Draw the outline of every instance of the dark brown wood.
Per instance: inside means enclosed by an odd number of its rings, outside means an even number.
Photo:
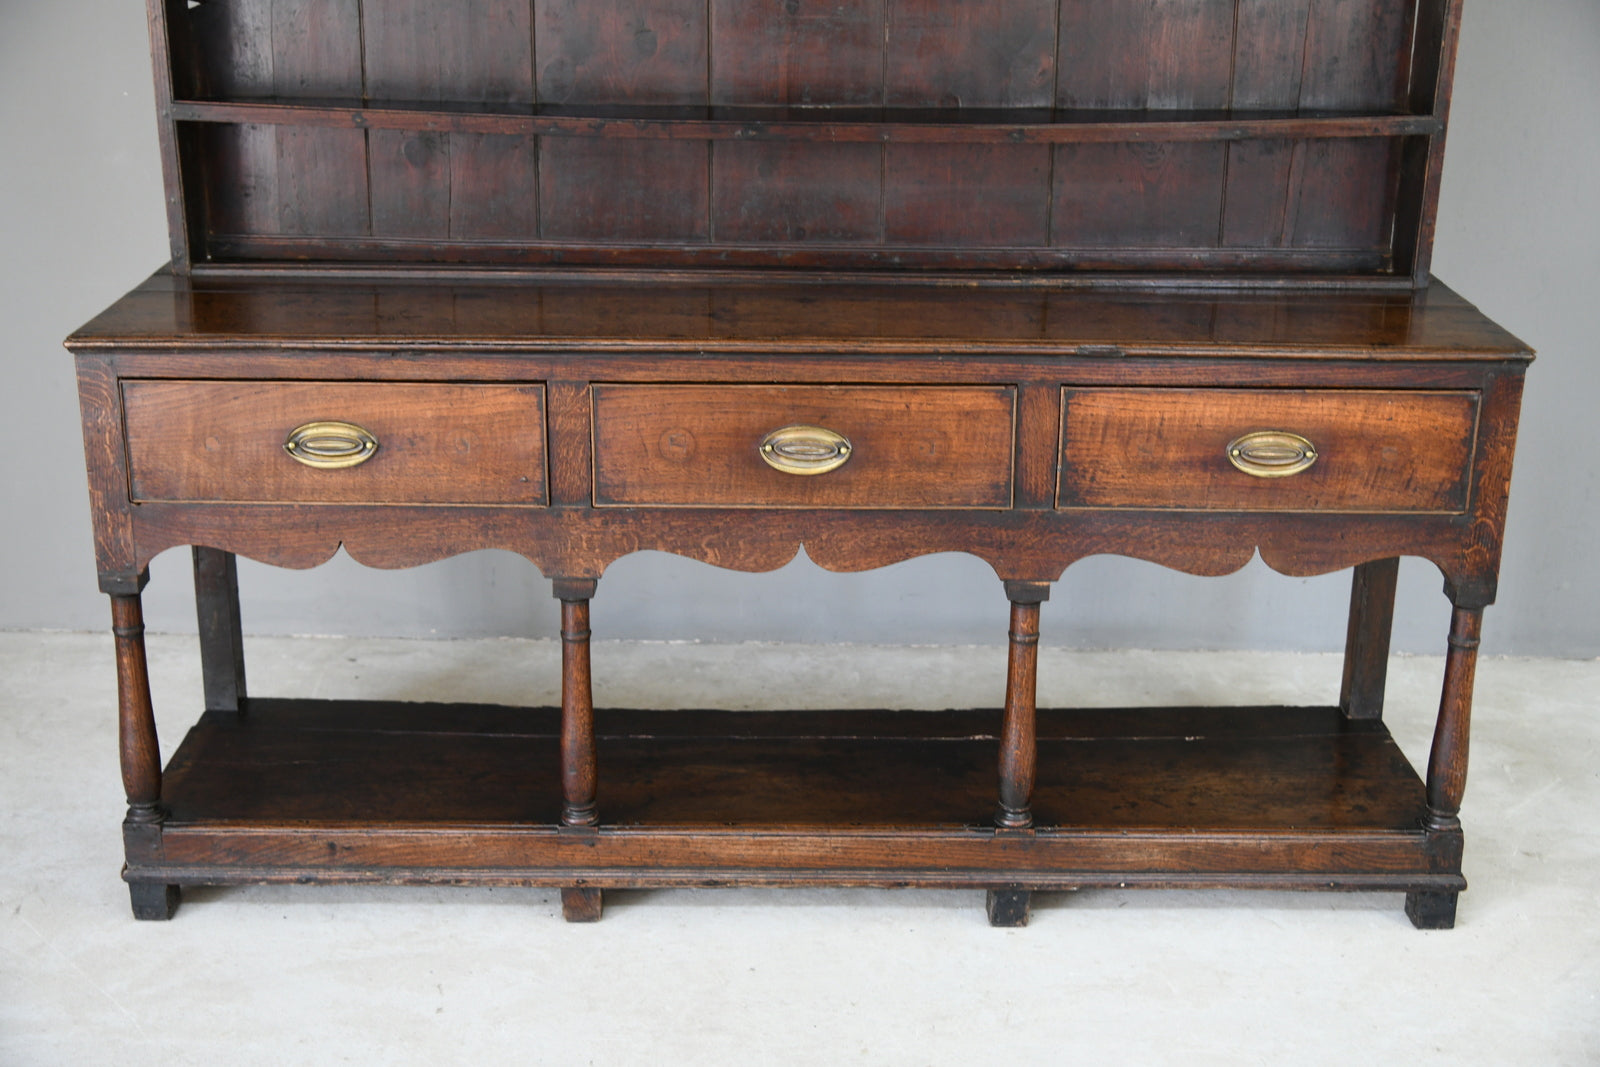
[[[182,269],[190,264],[191,214],[179,176],[181,169],[178,131],[171,118],[177,73],[192,54],[192,47],[181,16],[182,0],[147,0],[147,13],[155,81],[156,104],[159,117],[159,142],[165,179],[165,197],[171,261]],[[173,47],[175,36],[180,43],[177,49]]]
[[[1304,109],[1354,109],[1389,110],[1404,104],[1410,56],[1408,4],[1379,0],[1314,0],[1307,25],[1301,89],[1297,104]]]
[[[598,821],[596,799],[598,775],[590,673],[589,597],[577,595],[587,591],[592,597],[593,582],[585,590],[557,584],[557,594],[561,599],[562,679],[561,772],[563,799],[561,821],[564,826],[579,827],[594,826]]]
[[[172,918],[181,902],[181,886],[156,882],[135,881],[129,883],[129,887],[133,914],[136,919],[146,921],[164,921]]]
[[[710,825],[769,833],[787,825],[823,830],[847,822],[862,831],[980,829],[991,821],[998,709],[951,712],[671,712],[600,709],[595,712],[595,732],[610,795],[601,827],[666,829]],[[183,743],[168,772],[173,827],[283,821],[328,825],[351,819],[401,827],[512,823],[556,828],[561,822],[560,709],[282,700],[257,697],[248,716],[208,714]],[[1074,826],[1122,834],[1142,827],[1184,832],[1198,819],[1215,832],[1386,830],[1411,833],[1425,809],[1423,786],[1380,724],[1350,723],[1332,708],[1040,709],[1037,841]],[[1091,779],[1078,772],[1087,757],[1101,772]]]
[[[69,338],[74,352],[116,351],[119,370],[131,377],[252,377],[232,360],[212,359],[220,350],[243,351],[275,377],[320,380],[319,367],[357,368],[362,379],[417,380],[415,364],[389,356],[397,344],[425,345],[470,378],[527,379],[518,369],[534,353],[606,353],[605,374],[648,380],[695,378],[696,353],[781,353],[784,374],[814,381],[848,375],[949,382],[996,368],[1014,377],[1028,372],[1002,356],[1047,357],[1055,379],[1111,384],[1129,374],[1183,376],[1204,363],[1207,382],[1228,385],[1330,384],[1315,364],[1340,362],[1371,386],[1438,388],[1439,365],[1527,361],[1529,348],[1445,285],[1400,292],[1083,291],[1025,284],[1027,279],[948,278],[934,283],[872,281],[851,275],[775,284],[745,275],[537,274],[515,285],[442,281],[432,276],[319,273],[191,279],[159,272]],[[980,358],[909,364],[798,360],[799,354],[838,356],[960,356]],[[772,371],[732,361],[716,370],[717,380],[737,380]]]
[[[99,583],[114,598],[127,884],[138,917],[170,917],[182,884],[369,882],[556,886],[569,921],[598,920],[605,888],[682,885],[916,885],[983,890],[995,925],[1025,924],[1033,891],[1091,886],[1223,886],[1401,891],[1417,926],[1448,927],[1462,888],[1460,809],[1480,611],[1495,598],[1526,348],[1427,275],[1460,11],[1457,0],[993,0],[661,0],[148,0],[173,263],[68,340],[76,354]],[[608,565],[638,551],[663,551],[746,572],[779,569],[801,553],[833,572],[862,571],[937,552],[968,552],[992,565],[1012,604],[1006,692],[999,706],[958,712],[659,712],[593,709],[588,606]],[[562,609],[562,707],[537,709],[245,699],[235,555],[309,568],[342,550],[363,564],[403,568],[487,548],[517,552],[551,579]],[[1037,710],[1039,605],[1069,565],[1099,553],[1143,559],[1198,576],[1228,574],[1255,559],[1294,577],[1357,567],[1339,708]],[[1425,784],[1379,719],[1399,556],[1435,562],[1455,609],[1444,693]],[[207,711],[162,770],[137,599],[157,553],[193,545]],[[314,471],[283,448],[297,426],[333,420],[324,444],[378,444],[360,465]]]
[[[1012,889],[988,890],[986,902],[987,915],[991,926],[1008,928],[1023,927],[1028,924],[1031,902],[1031,892],[1024,890]]]
[[[1048,586],[1018,582],[1008,584],[1008,595],[1012,600],[1009,635],[1007,680],[1000,743],[999,776],[999,802],[994,823],[1004,829],[1025,829],[1034,825],[1031,805],[1037,767],[1036,702],[1040,602],[1048,596]]]
[[[136,822],[158,822],[161,817],[162,778],[159,747],[150,693],[141,600],[138,595],[112,595],[111,602],[114,641],[116,650],[120,765],[128,806],[128,820]]]
[[[1055,196],[1052,211],[1052,244],[1094,248],[1147,247],[1210,248],[1216,244],[1220,230],[1227,146],[1215,143],[1066,144],[1057,148],[1054,163]]]
[[[1458,0],[1421,0],[1418,5],[1415,32],[1417,44],[1412,72],[1410,106],[1414,113],[1431,113],[1442,123],[1438,132],[1426,138],[1414,138],[1407,141],[1401,169],[1402,186],[1396,219],[1395,252],[1400,270],[1409,270],[1417,286],[1424,284],[1429,275],[1443,166],[1445,131],[1452,99],[1452,85],[1460,29],[1462,5]]]
[[[654,0],[646,5],[633,0],[539,0],[534,6],[534,32],[538,50],[537,93],[539,100],[562,104],[705,105],[708,101],[708,16],[706,0]]]
[[[560,890],[563,918],[568,922],[584,923],[597,922],[602,917],[603,905],[603,897],[602,890],[595,888],[581,888],[565,887]]]
[[[1382,718],[1399,563],[1398,557],[1360,564],[1353,573],[1340,705],[1346,717],[1362,720]]]
[[[828,243],[873,242],[881,239],[883,148],[871,144],[809,145],[762,141],[718,144],[714,147],[711,196],[713,240],[732,244],[821,242]]]
[[[1378,512],[1460,512],[1466,510],[1469,462],[1477,432],[1478,396],[1468,393],[1120,390],[1067,390],[1064,395],[1064,449],[1059,507],[1095,507],[1326,510]],[[1254,476],[1230,461],[1229,445],[1252,432],[1286,432],[1300,436],[1315,446],[1315,460],[1308,469],[1286,477]]]
[[[595,386],[595,504],[602,505],[904,508],[908,507],[1003,508],[1010,504],[1015,391],[1005,388],[678,386]],[[852,449],[843,467],[818,475],[798,475],[777,469],[763,459],[760,445],[773,432],[795,425],[820,427],[845,437]]]
[[[702,242],[707,240],[709,151],[703,143],[664,141],[634,143],[593,138],[562,138],[541,141],[539,204],[541,237],[559,241],[590,239],[632,242]]]
[[[1438,831],[1458,830],[1460,826],[1458,815],[1465,789],[1470,731],[1471,703],[1482,624],[1482,610],[1459,606],[1453,611],[1439,714],[1428,764],[1428,828]]]
[[[1426,809],[1423,787],[1380,723],[1349,723],[1335,708],[1041,710],[1040,789],[1035,832],[986,831],[993,795],[994,712],[851,712],[737,713],[599,711],[595,720],[609,797],[603,823],[590,831],[561,827],[559,710],[257,699],[250,715],[208,713],[181,746],[167,775],[171,807],[161,854],[134,865],[132,877],[172,882],[444,880],[586,888],[694,884],[832,884],[1060,888],[1082,885],[1243,885],[1455,891],[1460,889],[1459,852],[1440,856],[1419,822]]]
[[[710,100],[715,105],[881,106],[884,101],[885,0],[860,0],[850,4],[818,3],[808,0],[710,0],[711,40]]]
[[[233,554],[195,545],[193,559],[205,705],[206,710],[241,711],[247,694],[236,558]]]
[[[1232,0],[1154,0],[1147,4],[1112,4],[1089,0],[1061,0],[1060,14],[1057,104],[1066,108],[1192,110],[1227,106],[1231,68],[1234,12]]]
[[[110,594],[137,594],[148,580],[146,568],[136,564],[131,507],[127,491],[127,477],[120,390],[109,360],[100,356],[78,358],[76,366],[88,480],[88,486],[101,591]]]
[[[937,108],[1049,108],[1053,102],[1056,77],[1057,0],[996,0],[980,5],[951,3],[940,0],[889,0],[884,71],[888,107]]]
[[[944,270],[954,264],[1070,273],[1211,271],[1264,282],[1275,271],[1351,284],[1424,283],[1458,18],[1447,0],[1412,7],[1383,0],[1175,0],[1117,5],[1071,0],[1007,0],[980,8],[930,0],[866,0],[848,5],[784,2],[496,0],[465,13],[412,0],[243,0],[225,5],[150,0],[175,259],[180,265],[285,260],[478,265],[598,263]],[[888,157],[887,145],[939,147]]]
[[[967,146],[948,148],[936,145],[890,145],[885,152],[884,240],[890,244],[996,247],[1041,246],[1048,244],[1051,150],[1044,145]]]
[[[323,503],[544,504],[546,487],[542,391],[538,386],[414,384],[141,381],[124,383],[131,496],[136,501],[218,501]],[[333,471],[305,466],[284,452],[286,440],[297,427],[324,419],[350,423],[370,432],[379,441],[375,454],[358,466]]]
[[[1405,908],[1406,914],[1416,928],[1424,930],[1453,929],[1456,919],[1458,892],[1413,891],[1406,893]]]
[[[541,105],[491,105],[480,111],[417,103],[324,103],[284,99],[222,101],[179,100],[171,107],[177,122],[223,126],[255,125],[424,132],[682,141],[740,141],[972,145],[1150,142],[1242,142],[1291,138],[1364,139],[1435,134],[1443,128],[1434,116],[1333,111],[1308,116],[1286,109],[1220,109],[1199,113],[1203,117],[1176,119],[1173,112],[1105,112],[1035,108],[971,108],[952,113],[936,108],[812,108],[771,105],[708,108]]]

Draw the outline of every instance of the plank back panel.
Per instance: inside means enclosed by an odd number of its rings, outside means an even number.
[[[186,198],[196,259],[506,264],[603,263],[637,266],[949,267],[1124,271],[1222,269],[1238,275],[1409,271],[1434,201],[1415,191],[1436,170],[1437,138],[1361,130],[1331,134],[1311,128],[1325,111],[1377,117],[1434,103],[1410,84],[1410,71],[1439,71],[1442,60],[1409,52],[1454,44],[1408,0],[820,0],[203,0],[170,4],[174,93],[191,100],[377,110],[336,119],[283,109],[268,118],[181,119],[176,184]],[[1043,143],[1005,124],[1231,120],[1229,111],[1282,116],[1287,132],[1194,138],[1165,132]],[[856,122],[945,124],[955,133],[890,143],[763,132],[761,107],[820,117],[824,108],[855,108]],[[547,116],[600,114],[606,108],[627,118],[606,128],[540,126]],[[750,135],[674,129],[688,119],[750,122]],[[1393,247],[1398,212],[1406,213],[1401,255]]]
[[[1049,107],[1054,97],[1057,0],[993,0],[980,4],[951,0],[891,0],[886,31],[885,93],[888,106],[920,108]]]
[[[708,14],[705,0],[542,0],[535,6],[535,34],[538,48],[537,95],[544,102],[574,105],[706,105],[708,101]]]
[[[730,243],[878,242],[881,236],[880,226],[883,148],[868,144],[802,144],[732,141],[714,145],[713,204],[717,240]]]
[[[706,145],[691,141],[625,141],[590,138],[548,138],[541,143],[539,203],[541,234],[551,240],[598,240],[628,242],[677,241],[705,242],[708,231],[708,155]]]
[[[710,0],[710,100],[715,105],[881,106],[884,101],[885,0],[858,0],[852,3],[817,3],[812,0]]]

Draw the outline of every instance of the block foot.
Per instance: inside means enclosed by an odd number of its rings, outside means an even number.
[[[180,886],[150,882],[130,882],[129,889],[133,914],[137,920],[154,921],[164,921],[172,918],[181,900]]]
[[[1031,901],[1031,892],[1026,890],[991,890],[987,892],[986,909],[990,925],[996,927],[1025,927],[1029,921]]]
[[[1455,926],[1458,892],[1443,892],[1418,891],[1406,893],[1405,913],[1416,928],[1424,930],[1436,930],[1451,929]]]
[[[564,920],[570,923],[590,923],[600,921],[603,909],[603,899],[602,890],[597,888],[562,888],[561,893],[562,912]]]

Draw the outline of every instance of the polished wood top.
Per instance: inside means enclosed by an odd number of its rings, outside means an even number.
[[[857,276],[838,279],[752,280],[749,275],[610,275],[602,272],[474,278],[318,276],[186,277],[162,270],[69,338],[68,348],[384,348],[400,345],[449,350],[879,353],[942,355],[1260,356],[1331,359],[1528,359],[1532,351],[1440,282],[1418,291],[1081,289],[957,278],[900,283]]]

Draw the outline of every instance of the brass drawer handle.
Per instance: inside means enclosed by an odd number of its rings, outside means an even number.
[[[1230,461],[1238,470],[1257,478],[1284,478],[1303,472],[1316,462],[1318,454],[1313,443],[1300,435],[1281,431],[1258,431],[1241,436],[1228,444],[1227,454]]]
[[[803,425],[792,425],[775,430],[765,436],[761,442],[759,450],[762,459],[775,470],[792,475],[819,475],[838,469],[848,461],[852,453],[851,443],[842,435],[822,427]]]
[[[321,421],[304,424],[291,431],[283,447],[290,457],[303,464],[317,469],[340,469],[353,467],[365,462],[378,450],[379,442],[369,431],[352,423],[333,421]]]

